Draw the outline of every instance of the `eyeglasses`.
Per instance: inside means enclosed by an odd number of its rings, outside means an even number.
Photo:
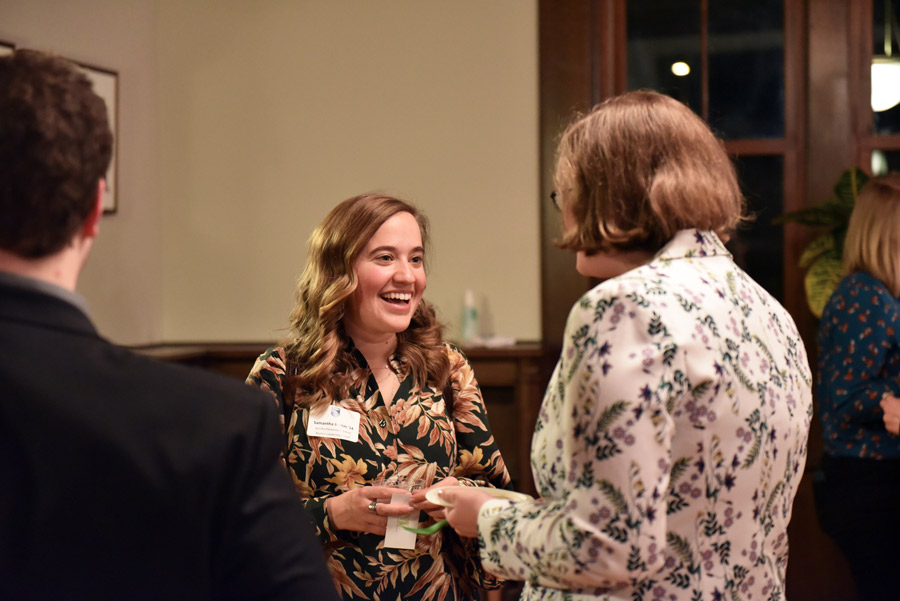
[[[562,211],[559,194],[555,190],[551,192],[550,197],[552,203],[554,207],[557,211]]]

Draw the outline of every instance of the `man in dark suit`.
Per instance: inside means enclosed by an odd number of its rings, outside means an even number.
[[[105,341],[94,329],[82,298],[75,293],[76,281],[100,227],[105,173],[111,157],[112,139],[103,102],[92,90],[89,81],[68,61],[29,50],[0,58],[0,599],[313,599],[323,601],[338,599],[317,539],[280,459],[277,408],[262,392],[219,376],[146,359]]]

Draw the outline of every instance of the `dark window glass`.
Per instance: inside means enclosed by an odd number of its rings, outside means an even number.
[[[899,41],[900,33],[897,28],[900,15],[900,0],[873,0],[873,55],[878,56],[892,55],[900,58],[900,45]],[[890,52],[887,51],[890,45]]]
[[[688,105],[698,114],[702,114],[700,34],[701,23],[700,0],[674,0],[663,2],[648,0],[630,0],[627,4],[627,63],[628,89],[652,89],[671,96]],[[691,69],[688,74],[680,76],[672,72],[674,63],[684,63]]]
[[[708,119],[714,131],[724,139],[783,138],[785,130],[784,95],[784,0],[736,0],[707,3],[707,15],[703,14],[700,0],[628,0],[627,5],[627,89],[649,88],[668,94],[682,101],[699,114],[703,114],[702,77],[708,78]],[[783,212],[783,158],[779,156],[742,156],[736,163],[749,211],[756,219],[738,231],[728,244],[740,266],[777,298],[783,300],[784,290],[783,247],[784,227],[771,225],[772,219]],[[701,73],[701,37],[704,21],[707,27],[708,73]],[[677,62],[688,63],[690,74],[680,77],[673,73],[672,66]]]
[[[874,133],[883,135],[900,133],[900,103],[889,110],[878,112],[874,112]]]
[[[783,275],[784,245],[783,241],[784,229],[782,225],[772,225],[772,219],[783,213],[783,160],[781,156],[754,156],[737,158],[735,162],[742,191],[747,201],[747,212],[756,217],[753,221],[742,226],[729,242],[728,247],[741,267],[776,298],[783,301],[784,296]]]
[[[709,85],[709,122],[719,135],[727,139],[779,138],[784,136],[784,0],[732,0],[728,2],[710,2],[708,11]]]
[[[900,15],[900,0],[873,0],[873,66],[872,70],[873,114],[873,129],[875,134],[893,134],[900,133],[900,102],[900,85],[900,25],[897,20]]]

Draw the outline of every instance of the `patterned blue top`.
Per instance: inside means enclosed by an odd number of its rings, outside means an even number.
[[[647,264],[598,285],[582,297],[569,313],[561,356],[546,392],[532,441],[531,462],[541,500],[523,502],[487,501],[479,514],[481,554],[485,569],[500,576],[526,581],[523,600],[610,601],[783,600],[788,552],[787,527],[805,463],[809,425],[812,412],[811,375],[804,347],[789,313],[733,262],[731,256],[714,233],[683,229]]]
[[[868,273],[859,272],[844,277],[825,306],[819,327],[818,338],[819,349],[817,387],[826,452],[833,456],[881,458],[900,458],[900,438],[885,431],[882,409],[879,404],[883,394],[900,395],[900,338],[897,331],[900,318],[900,302],[894,298],[882,282]]]

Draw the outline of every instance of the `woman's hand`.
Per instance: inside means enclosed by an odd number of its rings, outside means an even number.
[[[897,435],[900,431],[900,398],[885,393],[882,397],[880,404],[884,412],[883,421],[888,432]]]
[[[424,497],[429,490],[451,486],[458,486],[459,482],[456,478],[451,476],[435,483],[428,488],[414,491],[410,502],[413,508],[421,510],[425,512],[431,517],[437,520],[445,519],[444,507],[430,502]]]
[[[441,497],[453,506],[445,509],[446,518],[457,533],[464,537],[477,538],[479,533],[477,520],[479,512],[484,503],[494,498],[478,489],[462,487],[455,487],[451,489],[446,489],[441,492]]]
[[[393,487],[381,486],[363,486],[343,493],[326,501],[325,505],[328,516],[333,526],[337,529],[384,535],[386,530],[387,518],[391,516],[400,516],[407,515],[413,511],[413,507],[407,503],[392,504],[388,502],[393,494],[410,494],[407,490]]]

